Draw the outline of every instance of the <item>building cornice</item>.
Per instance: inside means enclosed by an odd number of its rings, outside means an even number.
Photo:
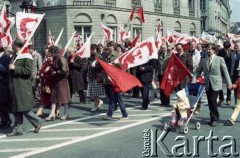
[[[104,10],[119,11],[131,13],[132,10],[131,9],[121,8],[117,8],[119,7],[113,8],[112,6],[112,8],[104,6],[99,5],[89,6],[81,6],[65,5],[60,5],[62,6],[58,6],[44,7],[38,8],[37,7],[36,12],[40,11],[41,12],[47,10],[54,10],[71,9],[100,9]],[[144,14],[159,16],[164,16],[168,17],[181,18],[185,19],[198,20],[200,21],[201,18],[193,17],[189,16],[185,16],[173,14],[161,13],[156,12],[144,11]]]

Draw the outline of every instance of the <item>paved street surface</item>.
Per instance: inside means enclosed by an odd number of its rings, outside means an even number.
[[[159,98],[152,101],[148,110],[143,111],[139,110],[142,100],[125,96],[125,102],[128,108],[129,120],[120,121],[121,113],[119,110],[114,113],[114,120],[102,120],[101,116],[105,114],[107,110],[107,100],[103,101],[106,103],[96,112],[89,112],[94,103],[89,100],[86,104],[79,104],[77,96],[74,96],[72,104],[70,108],[70,119],[66,121],[62,121],[58,119],[54,121],[43,122],[42,130],[37,134],[33,133],[33,127],[25,120],[24,122],[25,132],[22,136],[8,138],[4,135],[12,130],[0,130],[0,158],[12,157],[55,158],[133,158],[139,158],[144,157],[143,154],[144,143],[147,144],[147,139],[143,139],[144,135],[143,131],[148,129],[152,131],[152,148],[154,157],[167,157],[164,153],[176,155],[184,152],[184,145],[186,153],[191,157],[199,154],[199,157],[212,157],[208,154],[219,154],[215,157],[222,157],[223,154],[240,152],[240,122],[237,122],[235,126],[228,126],[226,121],[230,116],[233,110],[232,107],[225,105],[219,107],[220,117],[219,124],[215,127],[208,126],[209,118],[209,113],[205,94],[202,99],[203,105],[200,115],[194,115],[190,122],[200,121],[201,127],[198,131],[192,123],[188,124],[189,130],[187,134],[180,134],[179,129],[175,128],[170,131],[163,131],[164,123],[170,121],[170,114],[171,108],[160,106]],[[50,109],[45,109],[43,118],[50,114]],[[213,135],[219,140],[209,136],[212,130]],[[158,138],[163,140],[158,142],[159,146],[155,143]],[[176,101],[174,93],[171,103]],[[197,143],[197,139],[203,139]],[[176,145],[180,146],[177,151]],[[234,158],[234,155],[229,156]]]

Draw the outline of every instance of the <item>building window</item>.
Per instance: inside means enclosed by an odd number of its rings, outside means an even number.
[[[73,5],[78,5],[83,6],[94,5],[94,1],[90,0],[75,0],[77,1],[73,1]]]
[[[176,23],[175,21],[174,30],[175,31],[181,33],[181,25],[179,21],[177,21]]]
[[[105,0],[105,6],[112,7],[116,7],[116,0]]]
[[[200,0],[200,10],[206,10],[206,0]]]
[[[195,16],[195,12],[194,10],[195,6],[194,8],[195,3],[194,5],[194,0],[188,0],[189,10],[189,16]]]
[[[194,23],[192,23],[190,27],[190,35],[192,36],[196,36],[196,27]]]
[[[138,10],[141,6],[141,0],[132,0],[132,8],[136,7]]]
[[[154,11],[160,13],[162,13],[162,0],[155,0],[154,5]]]
[[[205,31],[206,29],[206,21],[207,20],[203,19],[201,21],[201,31]]]
[[[180,7],[179,0],[173,0],[173,7]]]
[[[173,0],[173,13],[179,15],[180,15],[180,4],[179,0]]]
[[[142,32],[142,28],[140,27],[133,27],[133,35],[132,39],[133,39],[137,36],[139,32]],[[143,41],[142,40],[142,33],[141,33],[139,38],[139,42]]]
[[[88,38],[91,34],[91,26],[75,26],[75,30],[78,31],[76,33],[82,36],[82,40],[85,42],[87,40],[87,36]]]

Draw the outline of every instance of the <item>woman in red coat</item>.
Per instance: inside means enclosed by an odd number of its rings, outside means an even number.
[[[46,106],[51,106],[51,100],[50,102],[51,92],[53,85],[54,76],[52,75],[53,71],[52,67],[53,61],[53,59],[50,53],[48,53],[46,59],[46,60],[43,64],[41,69],[38,75],[39,75],[40,79],[41,89],[41,94],[40,99],[39,108],[36,114],[37,116],[41,116],[43,111],[43,108]]]

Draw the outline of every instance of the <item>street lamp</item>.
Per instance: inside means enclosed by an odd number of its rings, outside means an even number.
[[[31,12],[33,5],[33,4],[32,0],[23,0],[21,6],[20,4],[20,8],[22,8],[22,12],[24,9],[26,13]]]

